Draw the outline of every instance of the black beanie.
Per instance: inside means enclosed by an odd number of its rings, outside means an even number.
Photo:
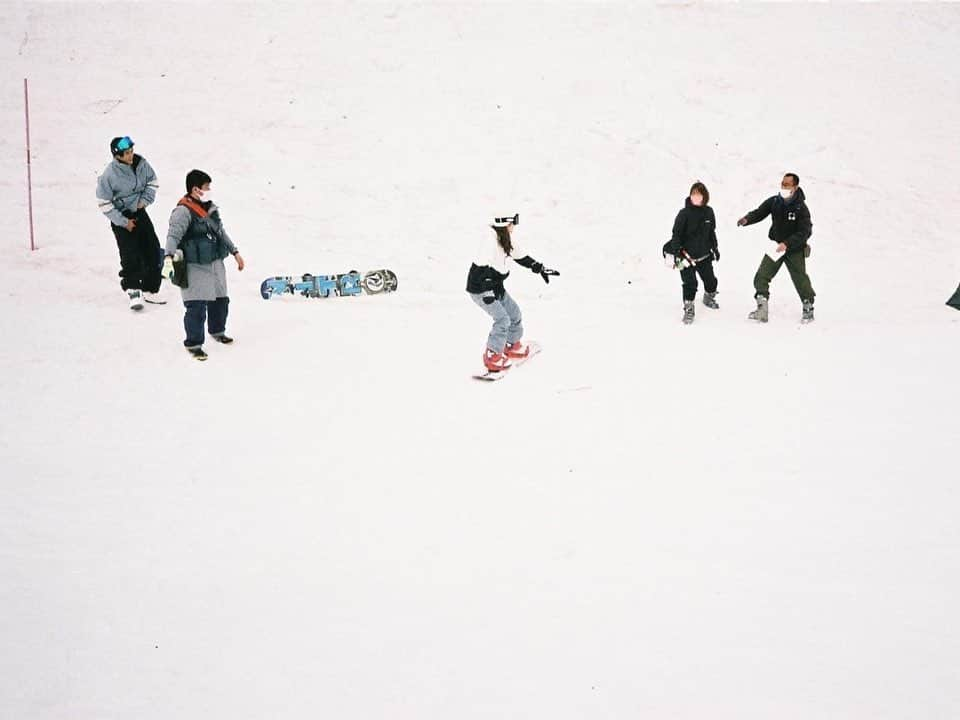
[[[211,177],[206,173],[200,170],[194,169],[187,173],[185,181],[187,195],[191,192],[194,187],[201,188],[206,183],[212,182]]]

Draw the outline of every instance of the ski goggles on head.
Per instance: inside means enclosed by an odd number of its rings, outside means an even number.
[[[519,224],[519,214],[512,215],[514,216],[495,217],[493,222],[494,227],[505,227],[510,224],[517,225]]]
[[[116,149],[120,152],[124,152],[132,148],[134,144],[132,140],[129,136],[124,136],[118,141],[116,145]]]

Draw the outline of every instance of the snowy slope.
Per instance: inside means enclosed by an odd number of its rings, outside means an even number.
[[[950,196],[956,165],[958,6],[507,4],[230,5],[8,3],[0,6],[0,215],[3,219],[0,322],[0,477],[0,718],[338,718],[952,718],[960,714],[960,533],[955,522],[958,314],[942,305],[960,279],[953,230],[960,216]],[[176,300],[132,317],[116,281],[116,250],[92,194],[112,136],[129,133],[158,172],[162,190],[150,213],[161,234],[189,168],[206,169],[248,269],[230,268],[232,348],[211,347],[207,364],[190,361],[182,350],[182,310]],[[549,286],[520,269],[508,284],[544,354],[497,385],[472,384],[488,323],[462,291],[472,251],[490,213],[516,209],[531,253],[562,272]],[[769,325],[748,324],[754,270],[766,246],[766,224],[737,230],[735,219],[775,192],[783,171],[800,173],[815,224],[810,272],[819,296],[815,324],[799,327],[799,304],[785,272],[774,282]],[[681,326],[679,278],[661,266],[659,249],[693,179],[707,182],[720,227],[720,311],[699,307],[693,327]],[[398,294],[327,301],[258,298],[263,276],[383,267],[400,274]],[[21,78],[30,78],[37,250],[28,251]]]

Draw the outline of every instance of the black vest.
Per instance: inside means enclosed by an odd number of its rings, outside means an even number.
[[[185,206],[190,212],[190,223],[180,243],[186,262],[197,264],[208,264],[225,257],[229,254],[222,239],[220,219],[218,209],[214,208],[212,212],[202,216],[197,211],[198,205],[194,202],[186,203],[181,201],[181,205]]]

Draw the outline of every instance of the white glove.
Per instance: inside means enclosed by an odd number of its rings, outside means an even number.
[[[166,256],[164,259],[162,268],[161,273],[162,277],[167,279],[168,281],[172,282],[174,275],[173,258],[170,256]]]
[[[670,269],[674,269],[676,262],[675,256],[671,254],[665,254],[664,257],[664,263],[666,267]]]

